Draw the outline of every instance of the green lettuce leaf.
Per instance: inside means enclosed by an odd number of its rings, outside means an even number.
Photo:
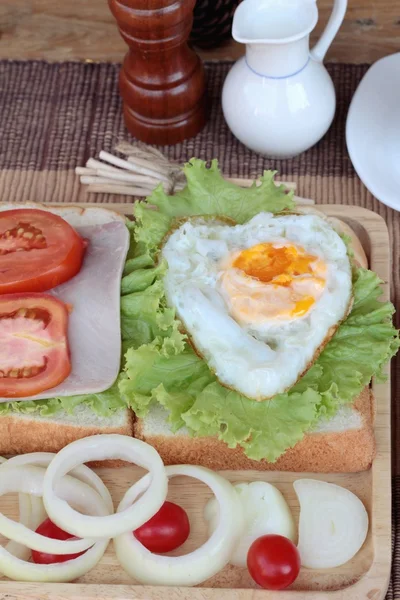
[[[200,435],[216,435],[231,448],[241,445],[249,457],[256,459],[265,458],[272,462],[289,447],[301,440],[304,434],[317,417],[318,406],[320,399],[318,392],[309,387],[302,393],[281,394],[266,403],[250,400],[236,392],[228,390],[217,383],[213,383],[205,388],[199,395],[191,409],[182,416],[186,425]]]
[[[213,160],[209,169],[204,161],[193,159],[183,168],[187,181],[187,186],[181,191],[172,196],[167,195],[161,185],[156,188],[146,202],[137,203],[134,208],[134,214],[137,224],[134,234],[137,244],[146,256],[155,257],[164,238],[173,226],[176,219],[199,215],[213,215],[228,218],[238,223],[243,223],[262,211],[276,213],[292,209],[294,204],[292,191],[288,192],[283,185],[277,186],[274,182],[275,171],[265,171],[258,186],[255,182],[250,188],[242,188],[223,179],[218,167],[218,161]],[[155,205],[159,211],[153,210]]]
[[[160,185],[149,198],[149,203],[158,207],[160,214],[174,218],[179,218],[200,215],[218,215],[229,218],[238,223],[243,223],[262,211],[277,213],[294,207],[293,192],[287,193],[283,185],[277,186],[274,182],[275,172],[266,171],[261,178],[261,183],[257,186],[255,182],[250,188],[242,188],[225,180],[218,169],[218,160],[213,160],[209,169],[204,161],[193,159],[184,167],[188,187],[173,196],[168,196]]]
[[[43,400],[5,403],[0,403],[0,415],[4,415],[13,412],[19,414],[37,414],[44,417],[51,417],[63,410],[70,414],[74,414],[74,409],[79,405],[84,403],[90,407],[94,412],[100,416],[107,417],[116,411],[126,408],[127,403],[121,394],[119,388],[119,378],[110,389],[100,393],[48,399]]]
[[[323,374],[319,384],[321,391],[326,391],[334,381],[337,386],[339,398],[343,402],[351,401],[370,381],[373,374],[379,380],[384,377],[383,369],[391,357],[395,355],[399,347],[399,339],[391,321],[395,310],[390,302],[382,303],[378,299],[382,293],[381,282],[375,273],[361,268],[355,271],[353,279],[354,303],[351,312],[319,357],[318,362],[323,368]]]
[[[165,267],[160,268],[155,276],[156,269],[151,269],[153,276],[149,280],[155,279],[153,283],[146,289],[126,295],[121,298],[121,333],[124,344],[128,349],[135,349],[145,344],[149,344],[155,339],[161,339],[166,340],[162,347],[165,354],[180,352],[184,349],[185,335],[179,332],[179,323],[175,318],[175,310],[166,306],[162,282],[159,278],[165,271]]]

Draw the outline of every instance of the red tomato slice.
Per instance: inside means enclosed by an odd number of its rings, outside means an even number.
[[[61,383],[71,372],[67,335],[68,319],[68,309],[61,301],[51,296],[42,294],[11,294],[0,296],[0,397],[15,398],[28,397],[54,387]]]
[[[159,554],[168,552],[174,550],[182,545],[188,538],[190,531],[190,524],[187,514],[183,508],[173,503],[166,501],[158,512],[146,523],[134,531],[134,535],[142,545],[151,552]]]
[[[42,292],[50,289],[70,279],[78,273],[81,267],[86,246],[85,242],[78,234],[64,219],[47,211],[35,209],[17,209],[0,212],[0,294],[27,292]]]
[[[36,529],[36,532],[46,537],[53,539],[64,540],[77,539],[76,537],[62,530],[48,518]],[[65,562],[78,557],[85,553],[86,551],[79,553],[67,555],[60,555],[48,554],[43,552],[32,550],[32,559],[35,564],[48,564]]]
[[[261,587],[272,590],[280,590],[285,588],[294,582],[299,573],[301,564],[300,557],[297,547],[287,538],[274,534],[270,534],[261,537],[254,541],[249,550],[247,558],[247,564],[249,572],[252,577]]]

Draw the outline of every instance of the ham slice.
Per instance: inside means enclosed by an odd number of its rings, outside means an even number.
[[[69,319],[68,336],[71,354],[72,370],[70,376],[58,386],[41,394],[18,400],[30,400],[96,393],[106,390],[114,383],[120,370],[121,352],[120,307],[120,284],[129,244],[129,233],[122,217],[113,212],[96,208],[83,210],[71,207],[50,208],[35,204],[33,207],[52,211],[61,216],[71,224],[81,236],[89,241],[82,267],[79,273],[69,281],[48,292],[72,307]],[[26,208],[27,204],[13,207],[14,208]],[[0,402],[10,401],[6,398],[0,398]],[[0,210],[12,208],[2,205]]]

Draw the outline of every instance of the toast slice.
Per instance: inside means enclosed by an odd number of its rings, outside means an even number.
[[[44,417],[37,414],[30,415],[13,412],[0,417],[0,455],[14,455],[35,452],[57,452],[72,441],[96,434],[102,434],[115,433],[133,436],[133,413],[128,409],[120,410],[107,417],[98,417],[89,406],[81,405],[76,407],[73,416],[61,410],[56,416]]]
[[[255,461],[247,458],[241,448],[230,449],[226,444],[214,437],[205,437],[193,438],[183,429],[173,434],[168,424],[166,411],[159,405],[153,407],[147,417],[137,420],[134,426],[134,436],[154,446],[161,456],[165,464],[196,464],[216,470],[270,470],[300,472],[356,472],[368,470],[375,456],[376,448],[373,428],[375,411],[373,395],[368,387],[364,389],[353,405],[342,407],[334,418],[320,422],[315,431],[306,435],[294,448],[290,449],[274,463],[263,461]]]

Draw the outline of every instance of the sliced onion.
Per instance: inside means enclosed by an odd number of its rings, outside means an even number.
[[[106,504],[110,514],[114,512],[113,502],[109,491],[99,476],[86,465],[81,465],[71,470],[70,475],[91,487],[98,492],[101,497]],[[55,453],[43,452],[35,452],[16,456],[9,459],[4,465],[0,465],[0,470],[12,466],[32,465],[47,468],[56,455]]]
[[[48,517],[41,497],[19,493],[19,522],[33,531]],[[97,474],[92,471],[89,467],[83,465],[71,471],[71,475],[95,489],[100,495],[105,503],[110,514],[114,511],[113,503],[108,489]],[[18,455],[7,460],[0,456],[0,471],[15,466],[22,466],[27,465],[38,466],[46,468],[54,457],[55,453],[43,452],[38,452],[22,455]],[[32,550],[25,545],[26,537],[23,545],[13,540],[9,541],[5,548],[11,554],[22,560],[27,561],[30,557]],[[70,552],[64,550],[64,554]]]
[[[45,565],[26,562],[12,555],[4,548],[0,547],[0,571],[6,576],[15,581],[42,582],[55,582],[59,583],[72,581],[80,577],[92,569],[101,559],[107,547],[109,540],[97,541],[89,550],[80,556],[65,562]]]
[[[256,539],[266,534],[277,534],[288,538],[292,541],[296,542],[296,530],[294,520],[286,501],[280,491],[269,483],[262,481],[257,481],[250,483],[241,483],[233,486],[240,500],[244,521],[244,532],[230,559],[230,564],[241,567],[246,567],[249,548]],[[219,517],[218,503],[214,497],[207,504],[204,511],[204,518],[208,522],[210,535],[216,529]]]
[[[25,525],[14,521],[0,514],[0,533],[9,539],[22,544],[32,549],[48,553],[61,554],[72,554],[84,551],[93,545],[96,540],[90,539],[68,540],[60,540],[52,539],[34,532]],[[4,472],[4,476],[0,480],[0,495],[11,492],[20,492],[38,496],[42,496],[45,473],[43,467],[23,466],[10,467]],[[91,511],[100,516],[109,514],[108,508],[97,492],[86,484],[70,476],[65,476],[57,483],[57,490],[60,495],[76,505],[83,511],[89,506]]]
[[[331,568],[341,566],[355,556],[362,546],[368,533],[368,514],[362,502],[350,491],[342,487],[321,481],[308,479],[304,479],[294,482],[294,487],[300,503],[299,538],[298,548],[303,566],[314,569]]]
[[[19,522],[32,530],[31,515],[32,511],[31,498],[29,495],[20,493],[18,496],[19,500]],[[23,560],[28,560],[30,556],[30,549],[23,545],[18,543],[11,539],[6,546],[7,551],[11,554]],[[0,466],[8,463],[7,459],[0,456]]]
[[[47,517],[47,514],[45,510],[43,502],[41,497],[30,496],[31,506],[31,524],[30,528],[34,531],[40,526]]]
[[[220,517],[218,525],[215,531],[205,544],[193,552],[179,557],[161,556],[150,552],[133,536],[131,531],[114,538],[114,544],[117,557],[125,571],[139,582],[144,584],[159,585],[193,586],[203,582],[221,570],[228,563],[233,550],[242,534],[243,526],[242,513],[238,497],[232,485],[224,478],[211,470],[201,467],[189,465],[166,466],[167,477],[172,477],[184,475],[198,479],[210,487],[215,495],[220,507]],[[138,482],[126,493],[119,506],[117,511],[125,511],[135,500],[139,494],[149,489],[150,479],[148,474]]]
[[[151,446],[139,440],[118,434],[101,434],[75,441],[60,451],[53,459],[47,469],[44,480],[43,495],[44,504],[48,515],[55,524],[80,538],[90,538],[95,539],[106,537],[110,538],[126,532],[131,532],[145,523],[160,509],[166,498],[168,482],[167,477],[163,463],[157,451]],[[150,471],[149,485],[142,497],[123,511],[116,514],[98,517],[83,515],[75,510],[64,500],[59,498],[54,488],[64,475],[84,462],[105,459],[120,459],[134,463]]]
[[[56,453],[44,452],[37,452],[33,453],[29,453],[15,456],[10,458],[6,461],[1,461],[0,470],[7,468],[11,466],[20,466],[29,465],[46,467],[51,461],[54,457]]]
[[[29,528],[30,530],[35,531],[40,524],[46,519],[47,515],[41,498],[21,493],[19,495],[19,522]],[[8,552],[13,555],[22,560],[29,560],[31,553],[31,549],[24,544],[21,544],[11,539],[5,547]]]
[[[32,518],[31,520],[32,510],[31,498],[28,494],[18,493],[19,505],[19,522],[28,528],[32,530]],[[9,553],[18,558],[22,560],[28,560],[32,551],[24,545],[17,542],[11,539],[6,545],[6,549]]]
[[[83,575],[93,568],[101,559],[107,547],[109,539],[98,541],[82,555],[66,562],[45,565],[26,562],[30,554],[30,549],[17,543],[14,539],[20,539],[20,533],[25,544],[35,547],[37,538],[44,540],[46,547],[42,551],[60,554],[70,553],[70,541],[52,540],[36,533],[29,529],[36,529],[46,516],[41,498],[23,493],[27,488],[32,492],[42,492],[44,476],[44,469],[30,465],[13,467],[8,464],[7,469],[0,481],[0,494],[10,491],[20,491],[20,498],[21,524],[11,521],[0,515],[4,519],[3,524],[10,525],[13,534],[17,530],[17,536],[10,542],[6,548],[0,547],[0,571],[6,576],[16,581],[43,582],[67,582],[72,581]],[[66,496],[70,502],[74,502],[83,510],[95,510],[101,514],[108,514],[110,509],[105,500],[101,498],[97,492],[86,484],[67,475],[58,485],[57,489],[62,496]],[[57,546],[59,551],[45,550],[53,546],[53,542],[61,542],[62,546]],[[10,552],[10,548],[17,552],[17,556]],[[27,543],[33,539],[35,544]]]

